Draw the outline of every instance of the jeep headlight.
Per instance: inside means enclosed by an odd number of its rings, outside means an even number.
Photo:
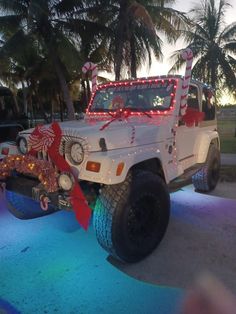
[[[82,163],[84,158],[84,150],[82,145],[78,142],[73,142],[70,146],[69,150],[68,151],[68,157],[72,164],[73,163],[74,165],[78,165]]]
[[[24,155],[28,152],[28,146],[27,141],[24,137],[20,136],[19,136],[16,141],[17,143],[17,147],[20,153]]]
[[[73,188],[74,184],[74,178],[72,174],[65,172],[63,172],[59,175],[58,180],[58,184],[60,188],[66,191],[69,191]]]

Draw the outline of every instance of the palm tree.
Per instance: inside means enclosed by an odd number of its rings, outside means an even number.
[[[235,57],[236,53],[236,22],[225,27],[224,20],[225,10],[231,6],[226,0],[220,0],[217,7],[215,0],[204,0],[193,8],[190,12],[193,22],[189,30],[182,32],[184,37],[187,42],[187,47],[189,47],[193,50],[195,64],[192,72],[194,77],[205,82],[213,87],[214,89],[220,86],[227,87],[230,91],[234,91],[236,87],[236,78],[235,74],[236,66],[236,61]],[[172,59],[176,62],[170,71],[177,71],[183,63],[183,62],[180,56],[181,49],[173,54]]]
[[[70,66],[73,61],[73,68],[81,68],[82,62],[71,36],[70,38],[64,30],[65,26],[63,23],[66,19],[65,8],[69,7],[65,0],[60,1],[46,0],[33,0],[29,1],[23,0],[0,0],[0,9],[5,15],[0,17],[0,31],[5,37],[7,40],[4,48],[2,46],[2,52],[7,51],[10,56],[22,50],[22,36],[27,41],[33,40],[35,47],[37,47],[39,55],[43,55],[50,59],[60,84],[60,85],[68,111],[68,119],[74,119],[74,108],[71,100],[67,83],[67,79],[69,78]],[[76,7],[83,2],[81,1],[76,1]],[[68,10],[72,10],[71,6]]]
[[[2,33],[2,37],[0,51],[0,77],[2,82],[6,85],[13,91],[14,91],[14,95],[16,96],[18,88],[21,83],[24,96],[24,108],[27,108],[26,104],[25,83],[26,79],[25,75],[27,70],[26,69],[32,66],[32,58],[34,50],[32,46],[32,42],[25,37],[23,32],[18,31],[16,36],[10,36],[9,28],[5,34]],[[19,39],[21,44],[18,49],[16,49]],[[20,111],[18,105],[17,106],[17,114]],[[12,40],[5,39],[9,36]],[[33,58],[33,63],[35,62],[35,58]],[[17,105],[17,98],[15,97],[16,102]]]
[[[115,76],[118,81],[120,78],[122,69],[128,69],[132,77],[136,77],[137,69],[148,59],[150,66],[152,62],[152,51],[157,59],[162,59],[162,54],[161,49],[162,41],[160,37],[161,34],[167,35],[168,41],[173,42],[178,36],[178,28],[183,25],[186,20],[185,16],[172,8],[166,6],[173,4],[175,0],[136,0],[127,0],[109,1],[101,0],[99,1],[93,1],[94,19],[107,27],[107,30],[103,32],[103,36],[100,42],[100,47],[105,51],[106,57],[103,63],[109,64],[112,62],[114,65]]]

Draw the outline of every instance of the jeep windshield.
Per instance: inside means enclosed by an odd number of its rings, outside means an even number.
[[[171,108],[174,96],[174,84],[169,82],[170,81],[166,80],[162,84],[146,83],[130,85],[114,86],[101,87],[101,88],[97,90],[95,96],[89,109],[90,112],[108,112],[115,111],[121,108],[130,108],[131,111],[138,111],[142,112],[153,111],[165,111]]]

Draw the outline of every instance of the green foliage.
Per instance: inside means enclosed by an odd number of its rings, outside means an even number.
[[[107,27],[107,31],[102,34],[103,47],[107,50],[106,59],[102,62],[113,63],[115,72],[116,79],[120,79],[121,72],[129,72],[132,77],[136,77],[137,70],[147,59],[150,66],[152,62],[152,52],[157,59],[161,60],[162,56],[162,41],[159,34],[164,34],[169,42],[174,42],[179,35],[178,29],[187,23],[185,16],[181,13],[168,6],[174,3],[174,1],[147,1],[141,0],[137,1],[131,0],[123,0],[121,1],[94,1],[96,12],[90,8],[90,14],[91,18]]]
[[[236,154],[236,115],[234,120],[233,118],[232,120],[232,114],[229,113],[225,118],[218,118],[218,129],[220,137],[221,145],[221,152],[224,153],[232,153]],[[230,109],[225,109],[228,110],[232,110]],[[236,113],[236,109],[235,107],[235,111]],[[233,106],[232,111],[234,108]]]
[[[76,30],[68,32],[68,25],[72,25],[77,19],[71,19],[71,12],[77,8],[82,8],[83,1],[70,2],[70,6],[65,1],[55,0],[40,0],[24,1],[0,0],[0,8],[4,14],[0,19],[0,34],[3,39],[0,51],[0,64],[4,64],[3,70],[0,74],[3,81],[8,82],[12,77],[17,85],[21,83],[28,86],[24,93],[26,103],[28,97],[32,103],[33,96],[38,95],[43,86],[47,86],[51,93],[46,93],[57,99],[62,93],[71,119],[73,116],[73,108],[68,89],[67,83],[74,79],[79,73],[78,69],[81,69],[83,62],[80,57],[78,40],[75,40]],[[43,84],[45,80],[48,84]],[[82,4],[79,7],[78,3]],[[70,22],[68,17],[70,15]]]
[[[187,45],[193,49],[196,62],[193,71],[194,77],[204,81],[214,87],[229,88],[232,92],[236,86],[236,62],[235,58],[236,48],[236,23],[227,26],[223,25],[225,10],[231,7],[225,0],[204,0],[194,7],[189,14],[191,21],[184,14],[173,9],[174,0],[75,0],[0,0],[0,7],[2,14],[0,18],[0,79],[16,90],[20,83],[24,85],[24,101],[33,102],[61,103],[57,100],[64,98],[68,111],[73,110],[68,88],[71,83],[82,78],[81,68],[86,61],[96,62],[101,70],[110,70],[113,66],[117,80],[128,72],[131,77],[136,77],[136,71],[147,61],[151,67],[153,55],[157,59],[162,60],[162,36],[170,43],[174,43],[181,35],[187,41]],[[175,64],[172,70],[176,70],[184,63],[180,57],[181,50],[175,53],[173,57]]]
[[[236,154],[236,137],[230,136],[222,136],[220,137],[221,143],[221,152],[224,153],[229,153]]]
[[[235,90],[236,86],[236,75],[235,77],[236,61],[235,57],[236,49],[236,22],[224,27],[224,16],[226,9],[230,8],[229,3],[224,0],[217,2],[213,0],[205,0],[195,6],[189,13],[192,21],[188,30],[182,31],[182,35],[187,43],[187,47],[190,47],[193,51],[195,63],[192,72],[194,78],[201,80],[212,86],[214,88],[226,88],[231,92]],[[175,63],[170,72],[178,70],[184,63],[180,56],[181,50],[174,52],[171,58]]]

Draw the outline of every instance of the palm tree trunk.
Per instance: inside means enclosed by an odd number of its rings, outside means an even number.
[[[131,77],[133,78],[137,78],[137,61],[135,49],[135,45],[133,36],[131,36],[130,41],[130,51],[131,57],[130,55],[131,63],[130,67],[131,73]]]
[[[55,68],[60,84],[62,91],[63,97],[67,107],[68,113],[68,119],[71,120],[75,120],[75,113],[73,103],[71,99],[68,87],[63,73],[62,68],[60,64],[60,60],[54,56],[53,59]]]
[[[19,107],[18,101],[15,93],[13,91],[13,97],[15,109],[17,115],[19,115],[20,112]]]
[[[62,109],[64,109],[63,106],[63,102],[59,94],[57,98],[56,97],[58,104],[59,102],[60,114],[60,118],[61,122],[64,120],[63,115],[64,110]]]
[[[73,103],[71,99],[68,86],[63,72],[63,68],[62,63],[58,55],[57,50],[57,44],[55,36],[52,25],[48,19],[46,19],[44,25],[45,26],[41,29],[42,35],[42,36],[47,47],[49,55],[54,65],[57,76],[59,80],[60,85],[63,96],[64,101],[67,107],[67,115],[69,120],[75,120],[75,113]]]
[[[45,123],[50,123],[49,119],[46,113],[46,110],[45,110],[43,102],[40,96],[36,87],[34,87],[33,91],[37,101],[38,107],[39,105],[39,110],[40,110],[43,116],[45,121],[47,122]]]
[[[27,97],[27,93],[25,87],[24,81],[22,79],[21,83],[22,85],[23,101],[24,109],[24,113],[27,117],[28,115],[28,110]]]
[[[123,58],[122,57],[124,44],[125,28],[126,23],[125,22],[126,19],[125,19],[127,11],[128,5],[128,1],[126,0],[121,0],[120,3],[119,18],[118,16],[119,21],[119,25],[117,29],[116,38],[116,43],[115,52],[116,50],[114,61],[115,74],[115,78],[116,80],[120,80],[120,76],[122,61]]]

